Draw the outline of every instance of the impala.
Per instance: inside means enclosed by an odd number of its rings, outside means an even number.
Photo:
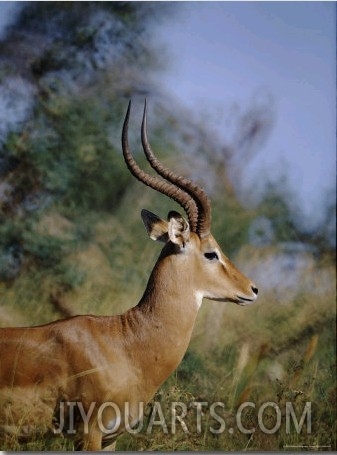
[[[165,243],[151,274],[144,293],[139,303],[121,315],[109,316],[82,315],[56,321],[45,325],[26,328],[0,328],[0,432],[3,438],[10,434],[28,438],[34,431],[55,431],[55,418],[71,403],[78,403],[81,417],[73,423],[82,450],[113,449],[117,436],[142,418],[140,403],[148,403],[161,385],[178,366],[187,349],[200,305],[203,298],[246,305],[254,302],[258,293],[256,286],[237,269],[223,253],[210,231],[211,221],[211,208],[209,199],[201,188],[189,180],[172,172],[161,164],[153,153],[147,140],[146,103],[144,110],[141,132],[142,144],[147,160],[159,176],[148,174],[139,168],[128,147],[128,127],[131,103],[129,103],[122,131],[122,148],[125,161],[131,173],[144,184],[176,201],[186,211],[187,219],[172,210],[166,220],[146,210],[142,210],[141,215],[147,232],[151,239]],[[123,411],[120,415],[116,409]]]

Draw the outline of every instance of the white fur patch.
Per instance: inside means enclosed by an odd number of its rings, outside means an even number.
[[[201,305],[203,300],[204,294],[202,291],[195,291],[194,296],[195,294],[195,302],[198,309],[199,309]]]

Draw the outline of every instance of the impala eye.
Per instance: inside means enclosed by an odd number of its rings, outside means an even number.
[[[208,253],[204,253],[205,258],[207,258],[209,260],[219,260],[219,258],[216,252],[206,252]]]

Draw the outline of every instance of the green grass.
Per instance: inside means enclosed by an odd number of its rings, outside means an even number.
[[[205,450],[241,451],[246,450],[286,450],[288,446],[300,446],[310,450],[336,449],[336,382],[335,369],[336,353],[334,267],[325,266],[325,271],[331,279],[331,288],[323,293],[300,292],[291,300],[280,303],[271,292],[262,294],[257,302],[248,307],[205,301],[200,311],[190,347],[177,371],[166,381],[146,410],[143,430],[134,436],[126,433],[118,439],[117,450]],[[151,266],[157,254],[156,248],[150,240],[143,239],[133,250],[124,244],[123,220],[117,222],[112,216],[96,222],[93,228],[93,241],[73,251],[68,255],[66,263],[74,266],[75,281],[64,293],[64,300],[77,312],[93,312],[97,314],[112,314],[134,305],[141,294]],[[13,286],[0,288],[1,309],[13,310],[11,325],[22,324],[23,320],[31,323],[31,314],[35,317],[34,324],[59,317],[57,310],[50,303],[49,291],[52,281],[48,274],[42,275],[34,266],[14,282]],[[21,444],[12,436],[1,449],[26,450],[73,450],[72,440],[37,436],[35,441]],[[265,402],[276,403],[282,416],[279,430],[267,435],[258,425],[258,411]],[[307,420],[302,427],[302,431],[298,434],[290,418],[290,433],[286,426],[286,402],[291,404],[299,422],[306,402],[311,402],[312,429],[310,434],[306,434]],[[159,402],[170,434],[164,435],[162,425],[153,425],[151,433],[147,434],[154,402]],[[179,420],[175,420],[175,433],[172,435],[172,401],[186,405],[185,430]],[[240,405],[249,402],[255,405],[245,407],[242,424],[246,429],[257,428],[254,433],[243,433],[238,429],[237,412]],[[276,425],[276,411],[268,405],[263,413],[263,423],[268,429]],[[223,403],[215,411],[226,422],[224,430],[211,412],[210,405],[216,402]],[[198,427],[196,405],[192,402],[208,402],[202,407],[201,422]],[[120,239],[120,245],[112,245],[111,231]],[[309,272],[318,274],[323,271],[318,268]],[[222,430],[219,434],[213,433],[210,428]],[[135,283],[132,289],[125,284],[129,282]],[[129,227],[137,232],[130,219]]]

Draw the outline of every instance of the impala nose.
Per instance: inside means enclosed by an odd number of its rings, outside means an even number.
[[[251,288],[253,292],[257,297],[258,294],[258,288],[254,286],[251,286]]]

